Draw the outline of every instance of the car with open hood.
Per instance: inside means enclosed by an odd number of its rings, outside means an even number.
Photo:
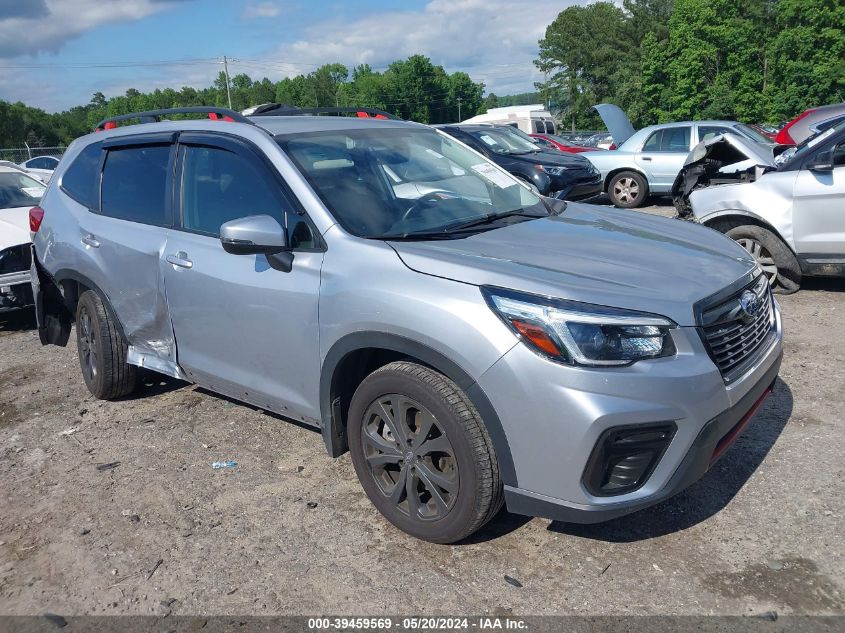
[[[680,215],[692,217],[700,223],[725,233],[734,239],[755,257],[775,291],[786,293],[798,290],[803,276],[845,276],[845,134],[845,120],[777,156],[737,135],[726,134],[699,144],[690,154],[673,187],[673,199]]]
[[[44,184],[16,168],[0,166],[0,312],[22,308],[32,305],[32,295],[30,281],[30,271],[31,257],[29,212],[31,208],[38,204],[45,189]]]
[[[172,114],[197,115],[199,107],[140,113],[110,119],[69,147],[38,208],[31,209],[39,338],[46,344],[68,344],[74,322],[81,378],[94,397],[124,399],[136,388],[139,366],[178,378],[319,430],[331,457],[348,452],[365,494],[388,521],[414,536],[443,544],[463,539],[493,518],[504,504],[511,512],[586,524],[618,517],[666,499],[701,478],[737,438],[774,386],[783,354],[780,311],[755,260],[731,239],[693,223],[548,198],[443,130],[388,117],[311,116],[265,104],[249,117],[220,108],[207,109],[212,119],[160,120]]]
[[[691,149],[701,141],[726,133],[732,132],[764,145],[772,145],[772,141],[749,126],[738,122],[721,120],[676,122],[650,126],[636,131],[628,118],[618,106],[610,104],[600,104],[595,107],[612,135],[617,147],[613,151],[589,152],[580,154],[593,163],[602,174],[602,187],[614,205],[625,208],[642,206],[650,194],[668,194],[677,175]]]

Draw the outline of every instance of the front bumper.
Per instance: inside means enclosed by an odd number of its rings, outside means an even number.
[[[31,276],[29,270],[25,271],[15,272],[0,275],[0,312],[19,309],[33,305],[33,295],[30,280]]]
[[[652,505],[676,494],[700,478],[737,436],[775,382],[782,358],[782,333],[780,315],[776,309],[776,326],[770,345],[743,377],[728,385],[710,359],[695,328],[678,328],[673,335],[679,352],[674,358],[640,362],[629,367],[595,370],[563,366],[538,356],[522,344],[516,346],[479,379],[479,385],[488,395],[501,420],[511,452],[516,480],[505,486],[505,501],[510,512],[578,523],[602,522]],[[672,421],[678,428],[647,480],[637,490],[614,496],[594,496],[584,485],[584,473],[596,443],[609,428],[652,424]]]
[[[573,201],[590,198],[602,194],[603,182],[599,173],[593,179],[566,183],[558,182],[553,180],[551,186],[554,191],[551,197]]]

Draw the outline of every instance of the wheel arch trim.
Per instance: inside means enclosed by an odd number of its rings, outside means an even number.
[[[516,486],[517,482],[510,448],[501,422],[490,400],[474,379],[456,363],[443,354],[427,345],[406,337],[390,333],[369,331],[351,333],[337,340],[330,348],[322,364],[320,383],[320,403],[322,435],[329,455],[336,457],[348,451],[348,442],[344,422],[334,402],[338,391],[339,369],[344,359],[354,352],[369,349],[395,352],[417,360],[446,376],[462,389],[478,411],[492,441],[500,470],[502,480],[506,485]]]
[[[797,256],[795,249],[791,243],[768,221],[757,214],[747,210],[728,209],[717,211],[709,214],[698,220],[699,224],[718,231],[713,225],[721,221],[735,220],[741,222],[735,226],[740,226],[744,223],[748,223],[759,226],[771,232]]]
[[[96,293],[100,298],[103,303],[105,308],[114,322],[120,334],[124,340],[128,340],[123,325],[117,315],[107,295],[103,292],[99,286],[86,276],[72,269],[59,269],[52,277],[56,284],[60,284],[64,281],[73,281]],[[65,304],[69,311],[75,317],[75,310],[71,310],[69,305]]]

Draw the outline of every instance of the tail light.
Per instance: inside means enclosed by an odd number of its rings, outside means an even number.
[[[794,145],[796,142],[789,133],[790,128],[798,122],[815,111],[815,109],[810,109],[805,111],[797,117],[788,123],[780,130],[775,138],[776,143],[787,145]]]
[[[44,215],[44,210],[40,207],[37,206],[30,209],[29,214],[29,223],[30,231],[34,233],[38,232],[42,223]]]
[[[608,150],[615,150],[617,149],[617,145],[615,143],[611,143],[609,147],[608,146]]]

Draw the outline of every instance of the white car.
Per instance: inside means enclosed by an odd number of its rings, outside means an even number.
[[[29,210],[38,204],[45,190],[44,184],[16,168],[0,166],[0,312],[23,308],[33,304],[32,289],[30,283],[31,243],[29,221]]]
[[[38,175],[43,182],[49,182],[53,172],[59,163],[59,158],[52,156],[40,156],[31,158],[19,165],[30,173]]]
[[[699,144],[690,154],[673,187],[673,197],[680,216],[692,215],[698,222],[727,234],[752,254],[766,274],[773,289],[782,293],[790,293],[798,289],[803,276],[845,277],[845,119],[833,127],[811,138],[775,159],[760,146],[736,135],[727,134]]]

